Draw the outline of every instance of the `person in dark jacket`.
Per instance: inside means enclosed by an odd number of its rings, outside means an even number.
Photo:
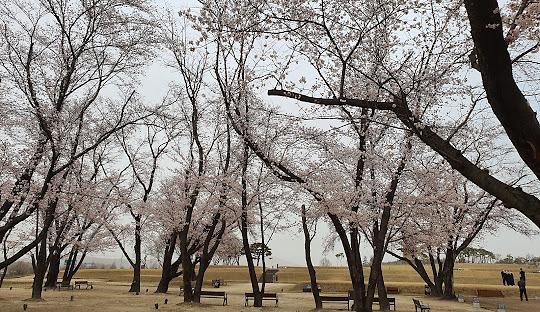
[[[520,269],[520,273],[519,271],[520,275],[520,279],[526,280],[524,279],[526,279],[525,274],[525,273],[521,267]]]
[[[518,283],[519,290],[520,294],[520,298],[522,302],[523,301],[523,297],[524,295],[527,302],[528,300],[528,298],[526,290],[526,284],[524,279],[520,279]]]
[[[501,274],[503,285],[506,286],[506,273],[503,271],[501,271]]]
[[[515,285],[515,281],[514,276],[512,272],[509,273],[508,285],[513,286]]]

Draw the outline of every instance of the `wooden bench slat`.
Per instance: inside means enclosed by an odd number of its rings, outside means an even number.
[[[390,286],[391,287],[386,287],[387,294],[399,294],[399,289],[398,287],[394,287]]]
[[[226,292],[222,291],[213,291],[201,290],[200,293],[200,297],[209,298],[216,298],[223,299],[223,305],[225,305],[229,302],[228,301]]]

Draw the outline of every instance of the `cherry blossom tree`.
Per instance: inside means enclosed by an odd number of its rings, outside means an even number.
[[[132,181],[128,186],[129,192],[122,203],[134,223],[134,259],[130,256],[113,227],[108,227],[109,231],[119,246],[128,261],[133,268],[133,280],[129,292],[140,292],[140,282],[142,251],[142,229],[152,210],[149,206],[156,205],[152,201],[151,197],[159,167],[159,163],[176,137],[181,134],[180,123],[167,112],[177,100],[174,95],[171,99],[165,98],[164,103],[166,103],[154,117],[146,119],[141,126],[134,126],[131,131],[122,130],[118,136],[119,142],[126,156],[132,172]]]
[[[13,228],[20,226],[38,211],[44,212],[41,230],[33,239],[0,264],[0,268],[9,265],[46,239],[49,228],[53,222],[58,202],[55,197],[76,161],[93,150],[121,129],[149,114],[143,110],[132,110],[136,105],[136,96],[130,85],[151,52],[147,47],[152,38],[152,24],[148,14],[146,1],[87,1],[73,0],[58,2],[16,0],[0,4],[0,17],[2,24],[0,67],[2,82],[2,107],[8,108],[2,114],[6,121],[2,126],[4,146],[8,146],[10,154],[15,156],[10,166],[10,177],[3,181],[0,214],[0,240]],[[104,89],[119,91],[120,96],[106,96]]]

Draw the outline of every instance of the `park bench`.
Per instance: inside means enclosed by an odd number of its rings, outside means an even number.
[[[200,297],[203,298],[214,298],[223,299],[223,304],[224,306],[227,305],[227,294],[223,291],[209,291],[201,290],[200,293]]]
[[[278,300],[277,293],[266,293],[262,294],[262,300],[270,300],[275,301],[275,305],[277,306],[278,304]],[[248,306],[249,304],[249,299],[255,300],[254,299],[254,294],[252,293],[245,293],[245,306]]]
[[[420,300],[416,299],[412,298],[414,299],[412,299],[415,306],[415,311],[418,312],[418,309],[420,309],[420,312],[428,311],[431,312],[429,305],[422,304]]]
[[[396,303],[395,305],[396,301],[395,298],[391,297],[389,297],[388,299],[387,297],[389,304],[390,308],[392,305],[395,311],[396,309]],[[380,302],[379,303],[379,299],[378,297],[374,297],[373,299],[373,303],[375,304],[379,304]]]
[[[327,302],[342,302],[347,303],[347,310],[350,310],[349,297],[348,295],[335,296],[321,295],[320,298],[322,303]]]
[[[82,281],[76,281],[74,282],[75,286],[75,288],[77,288],[81,289],[81,285],[85,285],[87,290],[88,288],[93,289],[93,284],[88,282],[89,281],[84,280]]]
[[[74,289],[73,285],[69,284],[65,284],[61,282],[57,282],[56,284],[56,288],[55,289],[59,290],[59,291],[63,289],[69,290],[73,290]]]
[[[397,287],[387,286],[389,287],[386,287],[387,294],[399,294],[399,288]]]
[[[504,297],[504,295],[501,290],[495,289],[478,289],[476,290],[478,298],[479,297]]]

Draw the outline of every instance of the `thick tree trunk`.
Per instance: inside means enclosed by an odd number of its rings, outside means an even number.
[[[45,283],[45,287],[50,288],[55,288],[59,274],[60,268],[60,251],[56,249],[53,249],[51,256],[50,254],[50,259],[49,268],[47,274],[47,278]]]
[[[455,263],[454,252],[451,248],[447,249],[446,257],[442,274],[443,277],[444,289],[443,297],[447,299],[452,299],[456,298],[453,286],[453,271]]]
[[[194,266],[189,256],[183,256],[182,259],[182,266],[183,276],[182,274],[183,280],[182,278],[183,284],[183,294],[184,302],[193,302],[193,292],[192,283],[194,275]]]
[[[315,301],[316,309],[322,309],[322,304],[316,278],[316,272],[313,265],[311,257],[311,244],[312,238],[309,231],[306,218],[305,205],[302,205],[302,224],[304,236],[304,243],[306,262],[310,278],[311,288],[312,293]]]
[[[390,310],[390,305],[388,299],[385,285],[384,281],[384,277],[382,271],[382,269],[379,273],[379,277],[377,281],[377,290],[379,301],[380,310]]]
[[[534,111],[514,80],[512,60],[508,51],[508,43],[503,32],[501,14],[493,12],[501,6],[496,0],[485,0],[481,1],[468,0],[464,1],[467,12],[479,68],[489,104],[504,128],[510,140],[523,160],[535,175],[540,179],[540,124]],[[495,27],[486,27],[489,25],[495,25]],[[536,211],[537,217],[540,212]]]
[[[368,305],[366,294],[366,289],[364,280],[363,267],[357,229],[353,228],[350,235],[351,243],[350,249],[344,247],[347,258],[349,272],[353,288],[354,311],[359,312],[371,312],[371,305]]]
[[[171,234],[170,238],[167,243],[164,254],[161,278],[157,288],[156,293],[167,293],[169,286],[170,282],[175,276],[176,272],[178,268],[178,262],[175,268],[172,261],[176,244],[177,235],[176,231],[175,233]]]
[[[140,225],[141,219],[140,215],[136,215],[135,218],[136,223],[135,234],[135,243],[134,247],[135,255],[135,265],[133,268],[133,277],[131,286],[129,292],[140,292],[141,274],[141,223]]]
[[[41,299],[42,297],[43,284],[48,265],[47,258],[46,237],[41,241],[39,251],[35,260],[34,271],[34,278],[32,288],[32,299]]]
[[[198,269],[196,280],[194,292],[194,302],[199,303],[200,303],[200,295],[202,288],[204,280],[204,275],[210,264],[210,261],[207,259],[202,259],[199,265],[199,271]]]
[[[195,302],[200,303],[200,293],[202,289],[204,278],[205,273],[207,269],[210,265],[213,257],[220,243],[226,228],[226,221],[221,218],[221,226],[215,236],[214,235],[218,222],[220,222],[221,215],[222,214],[218,213],[214,215],[212,225],[209,230],[203,246],[202,254],[198,272],[196,277],[196,281],[194,293],[194,297]],[[212,239],[214,238],[214,242],[211,246]]]

